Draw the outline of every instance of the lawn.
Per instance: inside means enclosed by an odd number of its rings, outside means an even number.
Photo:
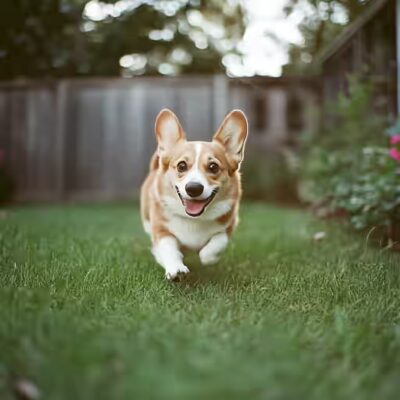
[[[0,399],[14,399],[13,386],[22,378],[31,380],[39,389],[43,399],[169,399],[173,400],[206,399],[397,399],[400,391],[400,257],[390,251],[369,246],[365,236],[352,234],[341,225],[319,221],[302,211],[247,204],[243,207],[241,224],[227,252],[217,267],[202,267],[196,257],[190,257],[187,263],[193,271],[184,283],[167,283],[160,267],[155,264],[149,251],[149,243],[141,228],[138,211],[135,206],[88,206],[15,208],[0,220]],[[313,234],[321,230],[328,232],[326,239],[320,242],[312,241]]]

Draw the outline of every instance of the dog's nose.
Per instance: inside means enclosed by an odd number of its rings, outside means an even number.
[[[200,196],[203,192],[204,188],[202,184],[195,182],[190,182],[186,184],[185,189],[187,193],[190,197],[195,197]]]

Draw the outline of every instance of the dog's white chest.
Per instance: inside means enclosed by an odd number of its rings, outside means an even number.
[[[193,220],[188,218],[177,216],[170,217],[168,224],[168,228],[173,235],[179,240],[180,244],[192,250],[199,250],[206,245],[207,242],[216,234],[220,232],[224,232],[224,226],[214,221],[194,219]]]

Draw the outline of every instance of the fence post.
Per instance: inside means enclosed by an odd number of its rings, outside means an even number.
[[[57,178],[56,197],[61,200],[65,199],[66,195],[65,174],[66,152],[65,146],[66,140],[66,114],[67,92],[67,88],[68,84],[67,81],[61,80],[56,83],[55,98],[56,96],[56,117],[55,126],[56,144],[57,148],[54,150],[57,155],[57,170],[56,172]]]
[[[212,92],[213,98],[213,129],[215,130],[218,128],[227,112],[230,105],[229,102],[229,82],[227,78],[223,75],[215,75],[213,78],[213,88]]]

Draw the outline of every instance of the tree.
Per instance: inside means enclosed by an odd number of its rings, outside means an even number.
[[[239,2],[232,5],[232,1],[220,0],[164,0],[153,2],[142,0],[90,0],[3,0],[0,22],[0,79],[10,79],[22,77],[103,76],[146,74],[210,73],[223,71],[222,59],[225,54],[237,52],[236,46],[244,31],[244,14]]]
[[[286,9],[287,15],[291,15],[301,3],[307,10],[303,19],[299,25],[299,29],[303,37],[303,43],[299,45],[291,45],[289,49],[289,62],[284,68],[284,74],[318,73],[318,63],[316,62],[326,48],[345,27],[356,19],[365,8],[370,0],[289,0]]]
[[[76,58],[76,47],[80,13],[83,11],[84,3],[76,1],[64,2],[56,0],[43,0],[39,1],[21,0],[3,0],[0,16],[0,79],[6,79],[24,76],[35,77],[39,76],[76,74],[79,69]]]

